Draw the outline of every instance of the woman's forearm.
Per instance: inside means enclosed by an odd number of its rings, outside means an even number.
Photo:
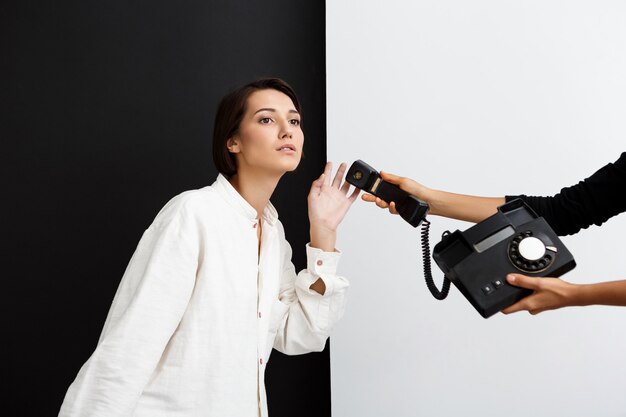
[[[335,251],[336,237],[336,231],[322,227],[317,226],[312,224],[310,228],[310,243],[312,247],[320,249],[327,252],[331,252]]]
[[[430,214],[436,215],[477,223],[496,213],[498,207],[505,203],[505,197],[483,197],[464,195],[435,190],[429,190],[426,202],[430,205]]]
[[[389,173],[381,171],[381,176],[384,180],[396,185],[405,191],[421,200],[426,202],[430,207],[429,211],[431,215],[437,215],[445,217],[477,223],[496,213],[498,207],[505,203],[505,197],[482,197],[458,194],[432,189],[429,188],[407,177],[402,177]],[[390,208],[391,213],[397,213],[395,206],[388,207],[389,202],[383,202],[375,197],[367,194],[362,197],[366,201],[375,202],[381,208]]]
[[[617,281],[603,282],[591,284],[583,284],[579,285],[575,295],[575,305],[585,306],[590,305],[601,305],[626,306],[626,280]]]

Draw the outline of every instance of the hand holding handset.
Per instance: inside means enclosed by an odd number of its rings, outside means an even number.
[[[388,202],[394,201],[399,215],[414,227],[422,224],[422,247],[425,279],[428,287],[434,297],[441,300],[446,298],[451,281],[485,319],[531,294],[531,290],[510,285],[503,278],[509,273],[521,273],[533,277],[547,276],[558,277],[571,270],[576,266],[574,258],[548,224],[520,199],[514,200],[499,207],[497,213],[463,232],[444,233],[441,241],[433,248],[433,258],[445,275],[442,290],[438,290],[433,281],[430,265],[429,223],[425,218],[428,211],[428,205],[382,179],[377,171],[359,159],[351,165],[346,177],[347,182]]]
[[[394,184],[384,181],[378,171],[361,160],[357,160],[351,166],[346,175],[346,181],[354,186],[379,198],[388,203],[394,202],[399,215],[406,221],[414,227],[422,225],[422,245],[425,280],[429,290],[434,297],[439,300],[445,299],[449,292],[450,280],[444,277],[442,289],[438,289],[434,282],[431,271],[429,232],[430,223],[425,219],[429,209],[428,204],[411,195]]]
[[[400,189],[397,185],[384,181],[376,170],[361,160],[357,160],[351,165],[346,176],[346,181],[356,187],[377,197],[387,202],[395,202],[398,213],[401,217],[414,227],[418,227],[425,218],[429,208],[428,204]]]

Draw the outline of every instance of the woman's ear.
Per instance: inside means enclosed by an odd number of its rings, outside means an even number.
[[[234,154],[240,152],[239,141],[234,137],[232,137],[227,140],[227,147],[229,152]]]

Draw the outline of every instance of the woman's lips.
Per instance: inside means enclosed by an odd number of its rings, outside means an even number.
[[[281,147],[277,149],[278,151],[289,154],[292,154],[296,152],[296,150],[295,146],[291,145],[282,145]]]

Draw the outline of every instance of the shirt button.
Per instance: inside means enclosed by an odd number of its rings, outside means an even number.
[[[260,365],[264,364],[263,363],[263,359],[261,357],[260,359],[259,362],[260,360]]]
[[[323,265],[323,261],[321,260],[317,260],[316,264],[319,266]]]
[[[261,318],[262,316],[261,312],[258,312],[258,317]]]

